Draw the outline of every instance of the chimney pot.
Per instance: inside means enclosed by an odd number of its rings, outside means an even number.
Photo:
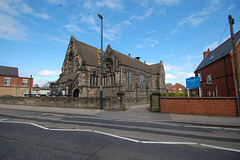
[[[204,52],[203,53],[203,57],[206,58],[208,54],[209,55],[211,52],[209,48],[208,49],[208,50]]]
[[[140,60],[140,57],[135,57],[136,60]]]

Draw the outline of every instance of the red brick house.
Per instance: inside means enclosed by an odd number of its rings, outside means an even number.
[[[29,92],[30,84],[30,80],[31,82],[31,89],[33,86],[33,78],[21,77],[18,76],[18,68],[2,66],[0,66],[0,96],[4,95],[21,96],[25,93],[27,93]]]
[[[176,84],[172,86],[172,84],[170,87],[168,92],[173,93],[186,93],[186,87],[178,83],[176,83]]]
[[[236,80],[233,54],[232,47],[232,41],[230,37],[228,40],[227,40],[212,51],[209,50],[203,53],[203,58],[204,58],[195,71],[195,77],[200,77],[200,83],[202,95],[203,96],[216,97],[214,96],[221,97],[235,97],[236,95]],[[235,38],[238,58],[238,67],[240,63],[240,41],[239,43],[240,35],[240,31],[239,31],[235,34]]]

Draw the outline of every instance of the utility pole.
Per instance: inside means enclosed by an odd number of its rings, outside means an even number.
[[[234,59],[235,70],[236,80],[237,84],[236,82],[237,95],[238,109],[238,115],[240,118],[240,101],[239,103],[240,97],[240,90],[239,86],[240,88],[239,74],[238,63],[238,59],[236,49],[235,40],[233,28],[234,20],[230,14],[229,16],[230,30],[232,42],[233,53]]]
[[[29,97],[31,97],[31,92],[32,80],[32,75],[30,75],[30,80],[29,93]]]

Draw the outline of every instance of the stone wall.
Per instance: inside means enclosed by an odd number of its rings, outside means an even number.
[[[95,98],[69,97],[30,97],[32,98],[26,97],[0,97],[0,104],[20,105],[40,106],[55,107],[75,108],[79,108],[96,109],[100,109],[100,100],[99,98]],[[120,98],[116,97],[118,98],[103,98],[103,105],[104,109],[111,110],[117,110],[121,109],[122,110],[120,107]]]

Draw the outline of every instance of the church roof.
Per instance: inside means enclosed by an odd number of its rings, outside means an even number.
[[[115,54],[122,64],[130,67],[144,71],[151,73],[156,74],[158,70],[159,64],[151,65],[146,64],[129,56],[128,56],[117,51],[113,50]]]
[[[220,59],[231,53],[232,49],[232,41],[230,37],[228,40],[227,40],[219,46],[216,48],[210,53],[205,57],[196,69],[195,72],[203,68]],[[238,42],[240,38],[240,31],[238,31],[235,35],[235,42]]]
[[[159,67],[160,63],[152,65],[149,65],[142,62],[124,54],[112,49],[111,49],[114,53],[120,62],[124,65],[140,70],[150,73],[155,74],[157,74]],[[79,41],[74,38],[75,42],[77,45],[79,53],[83,58],[85,60],[86,64],[91,65],[97,67],[99,67],[98,62],[97,52],[97,48],[94,47]]]
[[[97,52],[97,48],[94,47],[84,43],[76,40],[76,43],[79,49],[80,53],[80,54],[83,58],[85,60],[86,64],[91,65],[97,67],[99,67],[98,62]]]
[[[58,79],[56,83],[65,83],[69,80],[74,81],[77,77],[79,73],[73,72],[73,73],[66,75],[64,75]]]
[[[13,76],[18,77],[18,68],[12,67],[0,66],[0,75],[9,76]]]

